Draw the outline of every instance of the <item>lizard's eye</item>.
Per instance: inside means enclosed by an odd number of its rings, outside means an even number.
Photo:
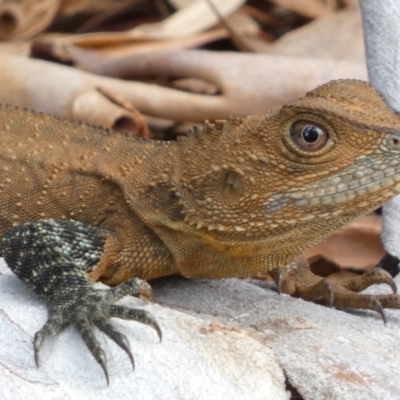
[[[313,152],[321,149],[327,142],[329,138],[328,133],[325,128],[316,123],[309,121],[301,120],[294,122],[290,129],[290,137],[300,150],[308,152]]]

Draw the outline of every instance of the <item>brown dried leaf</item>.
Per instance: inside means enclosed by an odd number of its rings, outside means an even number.
[[[164,20],[160,22],[148,24],[143,24],[131,30],[125,32],[109,33],[95,33],[76,35],[62,39],[68,43],[84,47],[93,47],[97,48],[102,47],[119,45],[136,40],[165,40],[186,38],[209,29],[216,25],[219,21],[217,17],[207,2],[203,0],[197,0],[192,2],[187,6],[179,10]],[[214,0],[214,4],[217,6],[220,13],[225,16],[229,15],[243,4],[245,0]]]
[[[210,95],[216,95],[218,92],[218,87],[215,85],[198,78],[184,78],[180,79],[176,79],[171,83],[171,87],[181,90],[184,90],[193,93],[203,94]]]
[[[72,15],[78,13],[84,12],[89,13],[93,13],[102,12],[114,8],[119,8],[131,5],[136,2],[139,2],[139,0],[83,0],[63,0],[62,5],[62,10],[63,14],[68,15]]]
[[[124,133],[130,136],[148,138],[152,137],[150,132],[145,118],[133,104],[128,101],[124,98],[112,92],[109,89],[99,88],[97,90],[109,100],[115,104],[119,107],[129,112],[128,115],[121,113],[120,117],[114,119],[111,129]]]
[[[309,18],[317,18],[326,14],[332,11],[329,0],[276,0],[271,0],[276,4],[283,7]]]
[[[120,43],[108,42],[109,38],[108,34],[104,32],[104,46],[95,50],[90,47],[82,47],[72,44],[73,40],[62,38],[58,35],[45,35],[32,42],[31,53],[33,57],[38,58],[58,60],[64,63],[70,63],[78,67],[85,62],[86,58],[101,57],[96,53],[103,53],[112,56],[120,57],[126,54],[139,54],[149,52],[164,51],[168,51],[197,47],[229,36],[228,30],[221,28],[216,28],[211,30],[188,37],[180,38],[172,40],[163,40],[141,39],[126,41]],[[98,40],[101,37],[97,36]]]
[[[260,30],[255,20],[242,8],[238,10],[228,17],[223,16],[211,0],[207,0],[215,14],[218,16],[221,26],[225,27],[230,34],[231,40],[234,43],[238,50],[246,52],[262,52],[268,47],[268,43],[262,40],[258,37]],[[252,37],[247,35],[252,35]]]
[[[54,18],[60,7],[61,0],[9,0],[0,3],[0,40],[5,40],[27,38],[31,37],[47,28]]]
[[[107,89],[99,88],[82,93],[75,98],[72,105],[70,117],[78,121],[82,121],[101,126],[121,132],[131,136],[150,138],[150,133],[145,119],[141,114],[134,106],[124,99]]]
[[[309,57],[340,60],[356,61],[365,63],[364,47],[362,25],[360,9],[356,7],[345,9],[341,11],[324,16],[300,28],[293,30],[269,46],[266,52],[272,54],[286,55],[290,57]]]

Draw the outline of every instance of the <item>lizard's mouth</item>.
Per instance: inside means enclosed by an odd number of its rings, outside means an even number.
[[[356,163],[351,167],[341,173],[334,176],[306,186],[302,188],[293,189],[274,195],[267,204],[267,212],[275,211],[286,204],[290,203],[297,207],[334,206],[340,204],[349,203],[357,198],[361,199],[379,192],[383,202],[399,193],[400,193],[400,160],[394,159],[387,163],[383,163],[378,160],[370,160],[368,167]]]
[[[400,193],[400,173],[373,181],[365,184],[366,179],[358,181],[354,181],[347,184],[340,184],[336,187],[332,188],[337,190],[331,194],[309,196],[309,193],[301,194],[294,194],[290,196],[294,201],[294,206],[336,205],[349,202],[358,197],[364,197],[379,192],[388,191],[389,196],[391,191],[394,195]]]

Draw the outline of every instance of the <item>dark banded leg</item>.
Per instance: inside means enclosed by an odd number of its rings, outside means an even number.
[[[93,333],[92,325],[96,326],[126,352],[134,365],[129,343],[126,337],[107,321],[111,316],[141,322],[154,328],[161,339],[161,331],[153,316],[145,310],[131,308],[112,304],[127,295],[138,296],[143,295],[148,297],[151,292],[150,286],[144,281],[134,278],[108,290],[94,289],[87,273],[100,261],[106,240],[113,237],[112,233],[96,227],[74,221],[46,220],[26,223],[9,229],[2,238],[2,253],[7,264],[19,278],[36,293],[47,301],[49,316],[43,328],[36,333],[34,340],[35,361],[39,363],[39,351],[45,339],[55,335],[68,324],[74,325],[92,354],[103,369],[108,383],[108,375],[105,355]]]

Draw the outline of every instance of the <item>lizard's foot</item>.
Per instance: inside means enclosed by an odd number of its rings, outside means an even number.
[[[134,361],[127,338],[108,322],[108,318],[115,317],[139,322],[154,327],[161,341],[161,330],[153,316],[147,311],[140,309],[133,309],[112,303],[127,295],[140,296],[144,291],[148,292],[150,288],[147,282],[134,278],[116,287],[106,290],[100,290],[86,285],[72,290],[67,287],[58,291],[54,296],[54,302],[49,301],[49,317],[44,326],[35,334],[34,343],[35,362],[39,367],[39,352],[45,339],[54,336],[68,324],[74,325],[88,348],[103,370],[108,384],[109,381],[105,354],[94,335],[92,325],[98,328],[126,352],[134,369]]]
[[[150,286],[143,280],[134,278],[107,290],[100,290],[93,287],[87,274],[88,266],[94,265],[100,260],[105,241],[110,237],[110,232],[74,221],[64,221],[49,220],[28,223],[9,229],[3,237],[2,246],[2,253],[7,263],[17,276],[38,294],[47,301],[49,316],[47,321],[34,337],[35,362],[39,364],[39,351],[43,344],[44,340],[55,335],[68,324],[74,325],[88,348],[102,368],[109,383],[105,354],[93,333],[92,325],[96,326],[126,352],[134,367],[133,358],[127,338],[108,322],[109,318],[114,317],[141,322],[155,328],[161,341],[161,331],[153,316],[145,310],[133,309],[112,303],[127,295],[150,297],[151,291]]]
[[[280,292],[287,293],[297,297],[331,306],[373,310],[379,313],[386,324],[384,308],[391,308],[400,309],[400,295],[398,295],[396,285],[389,273],[380,268],[374,268],[358,276],[340,281],[333,281],[328,278],[322,278],[312,273],[306,261],[302,259],[297,259],[286,269],[280,269],[274,275],[276,281]],[[375,284],[387,284],[392,290],[393,294],[375,295],[361,294],[359,292]]]

